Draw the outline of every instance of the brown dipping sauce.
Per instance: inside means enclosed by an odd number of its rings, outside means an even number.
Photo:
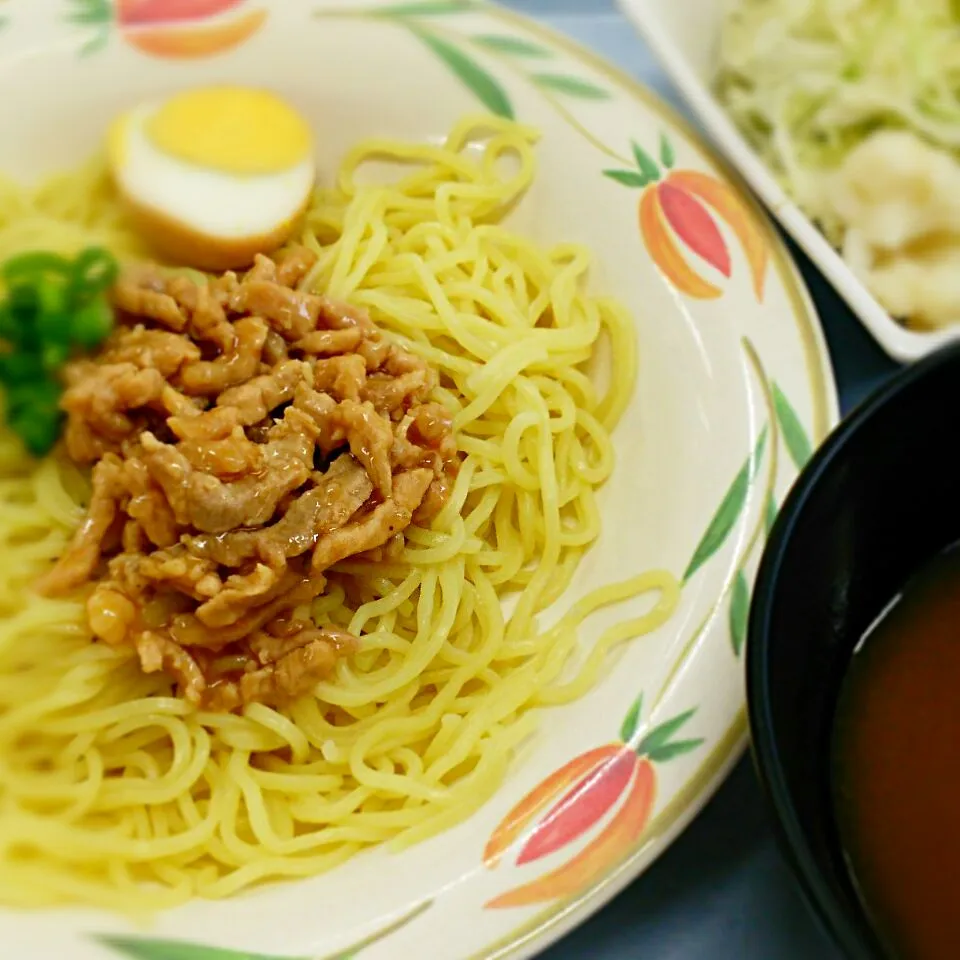
[[[833,792],[840,833],[864,905],[894,955],[910,960],[957,960],[960,956],[960,549],[952,548],[921,570],[870,633],[855,654],[841,694],[833,746]]]

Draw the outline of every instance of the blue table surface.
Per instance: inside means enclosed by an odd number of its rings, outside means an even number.
[[[641,957],[645,960],[839,960],[839,954],[819,929],[799,896],[792,878],[776,848],[752,766],[746,757],[681,838],[642,876],[595,916],[543,954],[544,960],[624,960]],[[516,10],[533,16],[596,50],[683,110],[682,102],[650,52],[610,0],[500,0]],[[845,412],[897,370],[801,252],[791,245],[821,315]]]

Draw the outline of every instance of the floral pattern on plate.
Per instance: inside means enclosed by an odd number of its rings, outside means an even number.
[[[70,8],[65,16],[68,22],[90,29],[90,37],[80,49],[81,56],[96,53],[108,43],[112,33],[116,31],[123,40],[143,53],[156,57],[170,59],[186,59],[201,58],[227,52],[243,43],[260,29],[267,16],[267,10],[249,4],[244,0],[100,0],[69,0]]]

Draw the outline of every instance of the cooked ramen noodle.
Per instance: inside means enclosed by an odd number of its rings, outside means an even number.
[[[449,410],[460,463],[442,507],[432,521],[407,526],[402,546],[378,560],[351,558],[337,564],[307,612],[318,626],[360,637],[359,650],[337,659],[329,676],[290,703],[249,702],[232,711],[199,708],[180,695],[164,672],[145,673],[134,651],[91,640],[82,593],[46,598],[33,588],[64,552],[85,512],[90,481],[62,452],[30,463],[10,435],[0,444],[0,900],[12,905],[93,904],[135,913],[166,907],[196,896],[219,898],[268,879],[314,875],[381,841],[396,850],[437,833],[468,817],[500,786],[515,749],[535,728],[539,707],[569,702],[595,683],[611,647],[662,625],[676,606],[679,585],[669,572],[644,572],[586,595],[542,625],[537,617],[562,596],[601,525],[596,493],[614,467],[611,432],[633,392],[637,352],[631,320],[619,304],[587,294],[588,251],[566,243],[543,251],[500,224],[533,181],[535,134],[520,124],[483,117],[459,123],[442,146],[369,140],[347,153],[333,187],[316,192],[299,241],[317,256],[302,285],[366,312],[383,333],[439,374],[431,400]],[[120,210],[100,163],[30,192],[5,183],[0,194],[0,257],[35,248],[71,252],[95,242],[130,260],[147,255]],[[631,614],[586,647],[579,644],[580,625],[598,608],[629,601]],[[361,168],[386,159],[400,168],[393,182],[380,183]],[[604,390],[596,382],[597,345],[606,338],[610,346]]]

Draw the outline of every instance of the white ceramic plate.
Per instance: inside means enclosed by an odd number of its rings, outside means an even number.
[[[24,0],[4,4],[5,24],[0,35],[0,83],[18,93],[0,99],[0,170],[29,178],[88,156],[114,113],[142,97],[216,79],[267,84],[292,99],[316,125],[321,170],[328,175],[346,149],[364,136],[438,138],[463,114],[483,108],[510,113],[542,129],[539,177],[512,217],[512,226],[547,244],[562,238],[588,244],[596,253],[595,287],[625,300],[635,317],[641,352],[640,384],[617,435],[618,465],[602,496],[604,531],[556,612],[594,586],[654,567],[668,569],[683,581],[681,606],[666,627],[628,646],[608,664],[597,689],[570,707],[543,711],[539,732],[516,759],[500,792],[466,823],[401,855],[376,849],[317,879],[269,886],[225,902],[193,902],[138,930],[108,913],[88,911],[0,912],[2,954],[20,960],[217,960],[360,957],[364,960],[529,956],[588,915],[652,862],[700,809],[738,756],[746,737],[741,650],[754,571],[775,509],[801,465],[837,417],[835,394],[821,334],[806,293],[769,224],[682,122],[650,94],[581,48],[499,8],[449,2],[332,4],[225,0],[214,17],[210,0],[157,0],[145,5],[157,19],[135,28],[118,21],[130,4],[73,0]],[[652,809],[626,819],[622,797],[599,823],[543,860],[518,866],[515,843],[492,870],[481,864],[485,843],[505,813],[546,778],[588,750],[620,750],[620,734],[640,693],[644,696],[631,747],[664,722],[683,746],[639,756],[656,788]],[[507,906],[508,892],[564,866],[575,883],[528,906]],[[643,196],[673,212],[641,232],[636,211]],[[611,841],[590,870],[578,854],[602,833]],[[199,14],[179,27],[164,23],[164,9]],[[606,785],[599,777],[577,802],[589,804]],[[641,166],[659,179],[639,187]]]
[[[910,362],[960,337],[960,327],[934,332],[910,331],[894,320],[874,297],[815,226],[788,197],[767,166],[746,141],[712,93],[712,81],[716,68],[716,53],[721,22],[726,4],[715,0],[617,0],[623,10],[640,31],[704,128],[793,238],[811,258],[886,352],[895,359]]]

